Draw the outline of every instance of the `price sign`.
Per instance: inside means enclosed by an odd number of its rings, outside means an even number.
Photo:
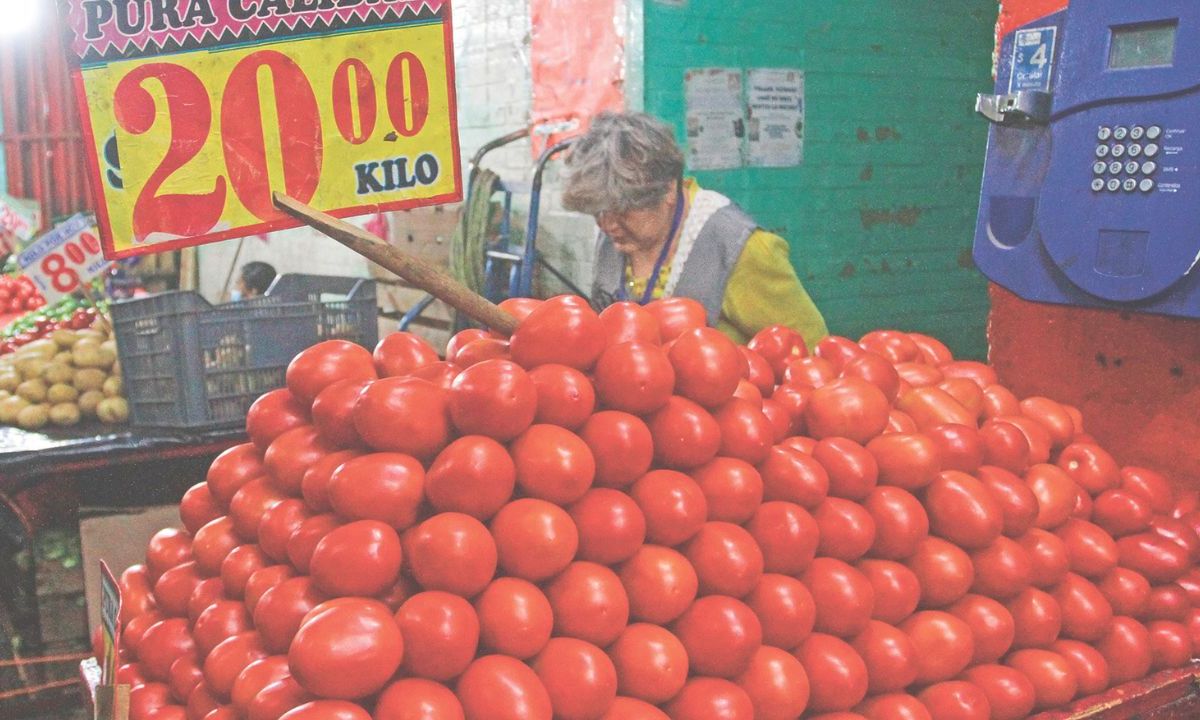
[[[77,214],[56,227],[33,243],[17,256],[17,261],[26,276],[30,278],[50,303],[76,291],[85,283],[103,272],[109,261],[105,259],[95,222],[89,215]]]
[[[105,256],[117,258],[267,232],[298,225],[273,207],[271,193],[277,190],[340,217],[456,201],[462,193],[456,120],[449,0],[60,0],[73,36],[70,46]]]
[[[113,685],[116,680],[116,659],[120,633],[119,616],[121,604],[121,589],[106,562],[101,561],[101,631],[104,648],[104,654],[101,670],[101,685]]]

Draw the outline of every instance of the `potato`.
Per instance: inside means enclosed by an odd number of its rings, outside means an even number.
[[[81,392],[85,392],[94,390],[98,391],[102,389],[105,381],[109,377],[104,371],[98,368],[82,368],[74,371],[73,380],[74,387]]]
[[[126,422],[129,414],[128,405],[124,398],[117,397],[110,397],[100,402],[97,408],[97,416],[103,423],[116,424]]]
[[[14,370],[10,372],[0,372],[0,388],[11,393],[16,390],[17,386],[22,382],[22,378],[19,373]]]
[[[74,331],[66,329],[59,329],[50,334],[50,338],[57,344],[60,349],[68,350],[76,343],[79,338],[78,334]]]
[[[52,362],[43,369],[42,378],[49,385],[72,382],[75,372],[75,370],[69,365]]]
[[[102,388],[105,395],[110,398],[121,397],[123,394],[123,379],[118,375],[112,375],[105,380]]]
[[[37,430],[42,428],[49,422],[49,411],[48,406],[41,404],[27,406],[18,413],[17,420],[18,426],[26,430]]]
[[[57,383],[50,386],[47,392],[47,401],[53,404],[69,403],[74,401],[78,398],[79,392],[76,388],[71,385],[64,383]]]
[[[15,350],[14,355],[21,359],[26,358],[39,358],[43,360],[48,360],[54,356],[59,350],[58,344],[51,340],[46,338],[42,338],[33,341]]]
[[[32,403],[42,403],[46,398],[48,389],[44,381],[40,379],[31,379],[23,382],[18,386],[16,392],[19,395]]]
[[[116,342],[114,339],[110,339],[102,342],[100,346],[102,350],[107,350],[112,352],[114,356],[118,354]]]
[[[72,365],[72,353],[68,350],[64,350],[54,356],[51,361],[54,363],[63,364],[68,366]]]
[[[99,359],[99,363],[97,367],[106,370],[110,369],[116,361],[117,357],[116,352],[102,346],[97,349]]]
[[[23,379],[27,380],[40,378],[46,366],[50,364],[48,361],[39,357],[33,357],[31,358],[22,358],[17,361],[17,368]]]
[[[0,401],[0,423],[11,425],[15,424],[20,411],[29,406],[29,402],[19,396],[13,396]]]
[[[76,404],[77,404],[82,415],[86,417],[95,417],[98,406],[105,398],[104,393],[97,389],[84,391],[79,397]]]
[[[81,412],[79,408],[76,404],[69,402],[63,402],[52,406],[49,412],[49,420],[54,424],[61,427],[67,427],[75,425],[79,423],[81,418]]]
[[[104,361],[98,343],[81,340],[72,348],[72,358],[74,365],[78,368],[96,368],[104,365]]]

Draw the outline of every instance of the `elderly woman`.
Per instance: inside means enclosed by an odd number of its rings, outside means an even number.
[[[738,342],[745,342],[766,325],[783,324],[800,332],[810,347],[828,334],[824,320],[800,282],[789,260],[787,241],[764,230],[730,200],[683,177],[684,159],[669,128],[648,115],[603,113],[595,119],[589,131],[576,142],[567,159],[567,176],[564,203],[568,209],[593,215],[601,229],[592,291],[593,303],[600,308],[625,299],[644,304],[658,297],[683,296],[698,300],[707,310],[708,322]]]

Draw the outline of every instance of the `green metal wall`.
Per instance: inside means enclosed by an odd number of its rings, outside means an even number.
[[[678,138],[684,138],[684,70],[697,67],[793,67],[806,70],[806,142],[804,166],[784,169],[752,168],[694,173],[701,184],[731,196],[765,227],[788,238],[795,267],[835,333],[855,337],[870,330],[889,327],[935,334],[961,357],[985,357],[986,281],[971,263],[971,249],[987,130],[986,122],[972,113],[974,93],[989,89],[996,0],[753,0],[683,0],[674,4],[645,0],[644,51],[645,110],[676,125]]]

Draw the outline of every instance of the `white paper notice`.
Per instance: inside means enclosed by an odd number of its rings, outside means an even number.
[[[743,166],[742,145],[746,125],[742,75],[739,69],[718,68],[691,69],[685,73],[686,122],[689,167],[694,170],[709,170],[735,168]]]
[[[805,108],[805,76],[803,71],[795,69],[750,69],[748,73],[748,103],[749,107],[748,148],[748,165],[762,167],[787,167],[800,165],[803,161]]]

